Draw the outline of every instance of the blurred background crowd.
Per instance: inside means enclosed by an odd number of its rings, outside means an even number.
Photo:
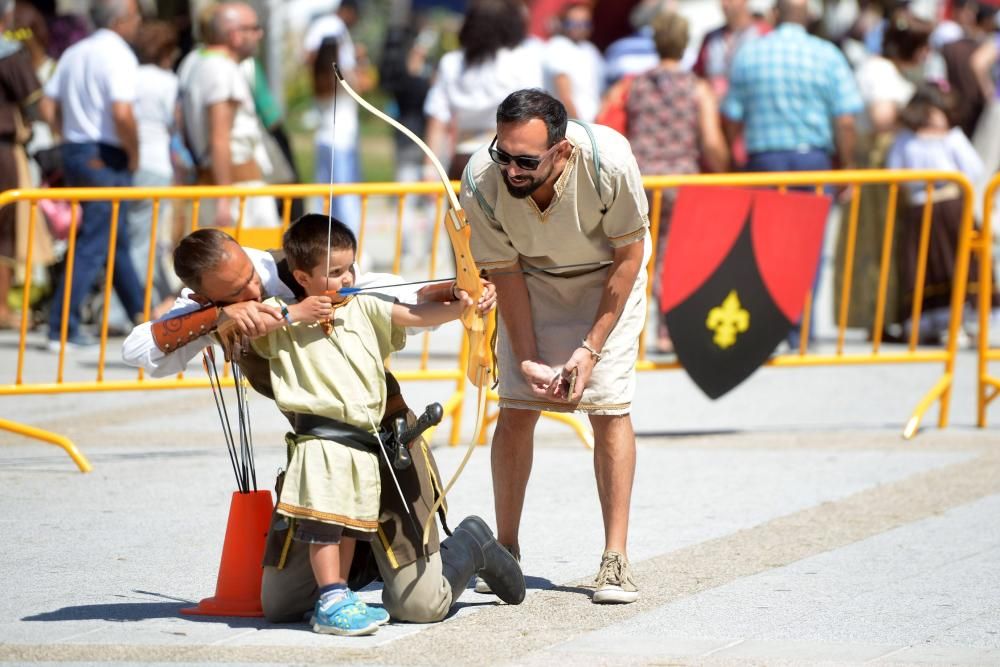
[[[244,3],[115,0],[73,1],[8,1],[1,58],[0,187],[106,184],[247,184],[307,182],[412,181],[435,178],[419,148],[384,124],[366,116],[335,86],[334,61],[355,89],[425,139],[457,180],[471,154],[494,137],[496,105],[512,90],[543,87],[563,101],[572,117],[613,126],[629,138],[643,175],[884,167],[961,170],[980,187],[1000,168],[1000,34],[993,0],[414,0],[260,0]],[[923,205],[931,198],[934,220],[920,337],[934,343],[945,333],[962,194],[951,186],[918,184],[901,195],[884,333],[890,340],[908,334]],[[863,187],[848,325],[872,333],[887,202],[886,188]],[[142,311],[136,295],[147,271],[152,204],[129,205],[115,268],[116,305],[111,328],[126,331]],[[26,231],[23,211],[0,210],[0,328],[18,326]],[[50,270],[38,277],[38,302],[60,297],[61,257],[71,210],[55,198],[40,206],[49,224],[36,240],[36,260]],[[163,211],[154,270],[154,312],[161,312],[179,288],[166,265],[173,242],[190,229],[189,211]],[[110,69],[113,82],[134,77],[134,94],[126,106],[100,104],[98,87],[67,83],[86,79],[88,56]],[[91,343],[79,325],[99,318],[96,284],[89,292],[76,284],[70,315],[70,343]],[[247,202],[246,225],[280,225],[281,205],[264,198]],[[201,208],[200,224],[231,225],[239,209],[223,200]],[[427,234],[427,209],[416,200],[406,212],[410,246],[427,247],[414,238]],[[122,151],[93,169],[93,157],[66,150],[88,142],[109,143]],[[359,197],[336,197],[333,213],[357,230],[362,213]],[[90,287],[107,257],[95,241],[80,281]],[[49,321],[49,339],[58,338],[56,310],[35,304],[33,322]],[[108,226],[110,206],[83,212],[84,226]],[[845,234],[837,234],[834,286],[841,285]],[[659,243],[667,241],[671,195],[666,193]],[[670,350],[669,331],[660,326],[654,344],[662,353]],[[118,38],[135,54],[135,74],[119,51]],[[122,117],[127,110],[135,117],[134,147]],[[6,60],[24,69],[31,74],[3,74]],[[321,202],[295,202],[293,214]]]

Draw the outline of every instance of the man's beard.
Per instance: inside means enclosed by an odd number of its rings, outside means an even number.
[[[502,170],[501,173],[506,187],[510,195],[515,198],[520,199],[527,198],[543,185],[551,174],[551,167],[548,172],[541,176],[533,178],[529,177],[527,181],[521,185],[515,185],[510,181],[506,170]]]

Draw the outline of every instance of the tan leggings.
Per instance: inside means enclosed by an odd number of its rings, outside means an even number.
[[[421,559],[395,570],[389,564],[387,556],[380,540],[374,539],[371,544],[383,581],[382,603],[394,621],[424,623],[440,621],[446,616],[452,605],[452,589],[443,575],[440,553],[436,551],[428,560]],[[314,607],[318,592],[308,555],[308,545],[292,541],[283,569],[267,565],[263,571],[261,600],[265,617],[271,622],[300,622]]]

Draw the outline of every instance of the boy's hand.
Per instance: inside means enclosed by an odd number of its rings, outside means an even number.
[[[456,298],[455,300],[462,304],[463,309],[469,306],[473,305],[473,301],[471,297],[465,290],[459,289],[454,289],[453,294]]]
[[[492,311],[496,306],[496,288],[494,284],[481,277],[483,292],[477,305],[477,309],[480,315],[485,315]]]
[[[298,303],[289,306],[288,310],[293,322],[314,323],[331,319],[333,312],[332,298],[328,296],[310,296]]]
[[[496,289],[493,283],[481,278],[483,291],[478,302],[476,303],[477,311],[480,315],[485,315],[492,311],[496,306]],[[464,308],[473,304],[472,299],[465,290],[455,288],[454,291],[455,296],[462,302]]]

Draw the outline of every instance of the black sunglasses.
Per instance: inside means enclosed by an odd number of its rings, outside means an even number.
[[[496,147],[497,136],[495,135],[489,147],[488,151],[492,160],[499,165],[506,166],[512,162],[519,168],[528,171],[533,171],[537,169],[541,162],[558,143],[553,145],[540,156],[513,156]]]

